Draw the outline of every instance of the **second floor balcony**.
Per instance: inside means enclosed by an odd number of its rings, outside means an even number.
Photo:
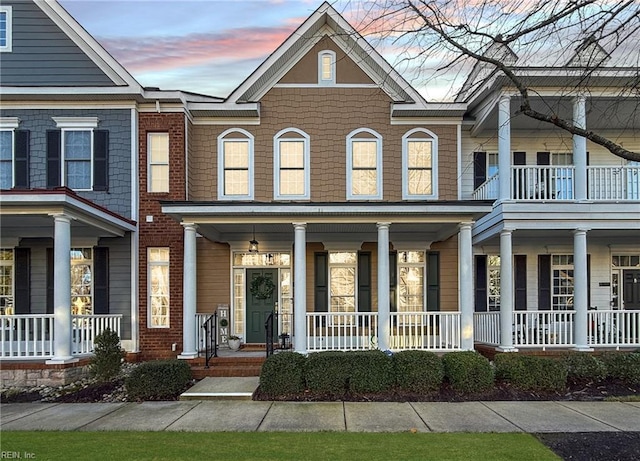
[[[550,166],[525,165],[521,166],[512,166],[510,172],[510,199],[521,201],[569,201],[576,200],[576,173],[575,166]],[[640,201],[640,166],[588,166],[586,173],[586,199],[593,201]],[[479,186],[473,193],[473,200],[484,200],[497,199],[499,195],[499,173],[496,173]]]

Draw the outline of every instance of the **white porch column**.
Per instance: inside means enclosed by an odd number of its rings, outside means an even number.
[[[294,229],[294,314],[293,347],[296,352],[302,353],[306,353],[307,330],[306,305],[306,223],[293,223]]]
[[[505,352],[514,352],[518,350],[513,345],[513,275],[512,252],[512,235],[513,229],[504,228],[500,234],[500,343],[499,350]]]
[[[511,199],[511,146],[510,139],[511,135],[510,128],[510,97],[507,95],[502,95],[499,100],[498,109],[498,153],[499,189],[499,201],[502,201]]]
[[[385,350],[389,349],[389,339],[390,307],[389,252],[389,231],[390,223],[386,222],[377,223],[378,233],[378,265],[377,263],[378,274],[378,346],[380,350]]]
[[[574,231],[574,308],[575,312],[574,323],[574,334],[575,350],[586,351],[593,350],[588,346],[587,337],[588,309],[588,298],[587,294],[588,288],[587,265],[587,248],[586,229],[578,229]]]
[[[182,353],[177,357],[180,359],[192,359],[197,357],[196,342],[195,336],[197,304],[196,251],[196,225],[193,223],[182,223],[184,230],[184,249],[183,272],[183,342]]]
[[[461,223],[459,227],[460,231],[459,246],[459,254],[460,300],[459,298],[461,321],[461,350],[474,350],[473,317],[474,308],[473,297],[473,280],[472,265],[473,261],[472,250],[472,223]]]
[[[55,214],[54,219],[54,329],[54,347],[52,359],[45,363],[50,364],[70,363],[79,360],[72,357],[72,325],[71,302],[71,257],[70,253],[71,241],[70,217],[63,214]]]
[[[573,135],[573,158],[575,169],[574,175],[575,187],[575,199],[579,201],[583,201],[587,199],[587,161],[586,138],[577,135]],[[586,115],[585,102],[586,100],[584,96],[576,96],[573,101],[573,122],[575,126],[582,128],[586,128]]]

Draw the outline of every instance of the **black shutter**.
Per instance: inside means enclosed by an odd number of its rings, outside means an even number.
[[[518,151],[517,152],[513,152],[513,165],[518,165],[523,166],[521,165],[526,165],[526,152],[522,152]]]
[[[358,255],[358,312],[371,312],[371,293],[372,289],[371,284],[371,253],[367,252],[360,252]]]
[[[427,311],[440,311],[440,287],[439,283],[440,279],[439,275],[440,271],[439,264],[439,252],[427,252]]]
[[[315,253],[315,295],[314,312],[328,312],[328,307],[328,253]]]
[[[15,264],[15,282],[14,305],[14,312],[19,315],[30,314],[30,248],[15,248],[14,252]]]
[[[551,310],[551,255],[538,255],[538,310]]]
[[[591,255],[587,253],[587,308],[591,307]]]
[[[475,279],[475,312],[487,312],[487,255],[475,255],[475,270],[476,274]]]
[[[106,247],[94,247],[94,268],[93,281],[94,299],[93,314],[109,314],[109,249]]]
[[[54,248],[47,248],[46,251],[46,314],[54,314]]]
[[[514,255],[514,276],[515,306],[515,310],[527,310],[527,290],[526,255]]]
[[[550,165],[550,152],[537,152],[537,165]]]
[[[15,136],[14,156],[15,166],[14,188],[29,188],[29,164],[30,132],[27,130],[17,130],[14,132]]]
[[[397,312],[397,253],[392,251],[389,255],[389,290],[390,312]]]
[[[473,162],[474,168],[474,190],[484,183],[487,179],[486,152],[473,152],[474,160]]]
[[[47,188],[53,188],[61,186],[61,130],[47,130]]]
[[[109,132],[105,130],[95,130],[93,134],[94,136],[94,156],[93,160],[94,164],[93,181],[94,181],[93,190],[98,191],[108,191],[108,156]]]

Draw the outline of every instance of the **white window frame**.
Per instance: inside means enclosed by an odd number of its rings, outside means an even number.
[[[0,117],[0,131],[5,132],[11,132],[11,183],[10,188],[15,187],[15,131],[19,125],[19,119],[15,117]]]
[[[308,134],[301,130],[296,128],[287,128],[278,132],[274,137],[274,199],[279,200],[308,200],[310,196],[310,138]],[[304,194],[280,194],[280,184],[281,170],[280,163],[281,159],[280,152],[280,146],[281,142],[303,142],[303,162]],[[287,133],[296,133],[302,137],[287,137]]]
[[[75,313],[73,315],[92,315],[94,308],[94,273],[94,259],[95,255],[92,247],[82,246],[72,246],[70,252],[69,259],[70,257],[71,275],[70,273],[71,281],[70,293],[71,299],[71,305],[72,313],[75,306],[73,299],[76,298],[89,298],[89,312]],[[89,294],[73,294],[73,288],[74,288],[72,275],[74,266],[83,266],[88,264],[90,272]],[[82,260],[76,260],[71,257],[71,253],[74,251],[84,251],[88,250],[90,255],[88,261],[84,259]]]
[[[407,311],[401,310],[401,305],[400,301],[401,297],[401,268],[422,268],[422,310],[423,312],[427,310],[426,302],[427,280],[427,258],[426,251],[422,250],[399,250],[397,253],[396,266],[397,294],[396,304],[398,312],[416,312],[414,311]],[[399,254],[404,253],[415,253],[422,253],[422,262],[415,262],[403,261]]]
[[[170,176],[169,151],[170,141],[168,132],[149,132],[147,135],[147,193],[166,193],[170,192]],[[159,135],[166,135],[167,158],[167,162],[153,162],[151,153],[152,143],[152,138],[153,138]],[[155,166],[167,166],[166,183],[166,190],[153,190],[153,182],[152,167]]]
[[[254,200],[254,136],[246,130],[239,128],[231,128],[226,130],[218,136],[217,140],[218,176],[218,200]],[[225,142],[248,142],[248,194],[244,195],[237,195],[225,194],[225,187],[224,178],[225,180],[224,159],[225,152],[224,145]],[[232,133],[239,133],[243,135],[234,137]]]
[[[402,192],[403,200],[433,200],[438,199],[438,136],[430,130],[422,128],[415,128],[405,133],[402,139]],[[409,170],[408,147],[410,142],[429,142],[432,144],[431,161],[432,183],[432,194],[409,194]],[[425,135],[424,137],[412,137],[416,133],[421,133]]]
[[[329,313],[337,314],[346,313],[355,313],[359,312],[358,307],[358,251],[342,250],[328,251],[327,267],[328,273],[327,275],[328,279],[328,297],[327,295],[328,304],[327,309]],[[337,311],[332,309],[332,301],[333,297],[331,293],[332,273],[332,268],[354,268],[354,284],[353,288],[354,292],[353,296],[354,302],[354,311]],[[335,254],[337,253],[351,253],[355,255],[355,263],[331,263],[331,254]],[[345,296],[336,296],[339,297],[347,297]]]
[[[12,52],[12,7],[10,6],[0,5],[0,13],[5,13],[6,19],[6,42],[4,46],[0,46],[0,52]]]
[[[153,319],[154,315],[152,311],[152,296],[151,292],[152,278],[152,271],[153,267],[160,266],[170,268],[171,257],[171,252],[170,247],[147,247],[147,320],[148,328],[156,329],[157,328],[170,328],[171,300],[170,279],[171,281],[170,269],[167,272],[167,287],[168,309],[166,315],[166,323],[162,324],[154,325]],[[150,255],[153,250],[167,250],[168,254],[168,259],[165,261],[152,261]]]
[[[87,189],[72,189],[78,191],[92,191],[94,186],[94,131],[98,126],[98,117],[53,117],[56,127],[61,130],[61,179],[60,184],[67,187],[65,148],[65,141],[66,133],[71,132],[86,131],[90,131],[90,187]]]
[[[11,292],[10,296],[2,296],[6,299],[11,300],[8,302],[5,301],[4,307],[4,311],[0,314],[6,315],[10,315],[15,314],[15,252],[13,248],[0,248],[0,250],[5,251],[10,251],[12,255],[11,260],[6,260],[0,259],[0,266],[6,266],[10,267],[11,288]]]
[[[346,176],[347,180],[347,200],[381,200],[383,197],[383,187],[382,174],[383,166],[382,162],[383,158],[382,152],[383,140],[382,136],[374,130],[367,128],[359,128],[349,133],[346,140],[347,164]],[[354,194],[352,189],[353,159],[353,142],[376,142],[376,184],[377,194],[370,195],[358,194]],[[355,137],[361,133],[368,133],[372,137]]]
[[[331,86],[336,84],[336,53],[331,50],[323,50],[318,53],[318,84],[322,86]],[[323,61],[324,57],[328,57],[331,59],[330,72],[330,78],[324,78],[324,71]]]
[[[559,298],[563,298],[566,299],[575,297],[575,263],[573,254],[564,253],[562,254],[555,254],[551,255],[551,302],[551,310],[556,311],[572,310],[575,308],[575,304],[568,308],[559,309],[561,305],[555,301]],[[572,271],[571,282],[571,293],[561,293],[555,294],[556,284],[555,285],[556,280],[569,280],[569,278],[555,278],[555,271],[564,271]],[[554,258],[558,258],[567,259],[571,258],[572,264],[567,263],[554,264]],[[564,303],[562,306],[566,306]]]
[[[492,312],[500,311],[501,300],[500,295],[501,275],[501,261],[499,255],[489,254],[487,256],[486,271],[486,301],[487,311]],[[497,286],[498,290],[497,294],[492,294],[491,290],[492,276],[492,271],[495,275],[494,280]]]

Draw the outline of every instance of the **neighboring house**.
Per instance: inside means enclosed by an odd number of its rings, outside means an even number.
[[[162,233],[141,234],[141,259],[148,254],[148,273],[162,273],[157,264],[170,267],[154,285],[171,286],[162,319],[153,313],[140,317],[141,327],[161,328],[144,352],[165,354],[182,334],[181,357],[195,357],[198,319],[222,306],[230,308],[230,331],[249,343],[265,343],[265,319],[274,309],[279,313],[276,332],[292,335],[294,349],[301,352],[334,349],[428,349],[441,351],[473,348],[472,326],[473,316],[472,223],[491,210],[491,201],[462,200],[462,162],[459,146],[466,103],[427,103],[329,4],[324,3],[223,102],[187,102],[188,118],[187,195],[173,194],[161,202],[163,212],[183,226],[184,257],[179,242]],[[177,177],[182,175],[181,165],[175,165]],[[175,288],[174,281],[183,279],[183,285]]]
[[[603,147],[555,127],[519,114],[520,94],[501,73],[487,73],[484,64],[478,63],[463,87],[458,101],[469,103],[462,138],[462,197],[467,199],[496,200],[492,212],[477,221],[473,229],[475,287],[475,341],[507,350],[555,347],[588,350],[595,347],[637,347],[640,343],[640,166],[613,155]],[[593,41],[586,41],[567,61],[566,67],[543,68],[518,65],[516,55],[509,49],[502,50],[514,73],[530,87],[532,106],[542,111],[551,109],[564,118],[573,119],[578,125],[597,132],[636,152],[640,151],[640,117],[637,110],[640,97],[626,90],[637,82],[638,68],[607,68],[608,54]],[[603,63],[594,70],[588,59]]]
[[[117,330],[127,351],[137,350],[137,248],[138,178],[137,105],[145,91],[64,9],[54,2],[3,1],[0,11],[0,99],[0,213],[2,229],[0,239],[0,312],[2,319],[0,334],[0,359],[5,360],[45,359],[48,365],[66,365],[92,352],[95,335],[106,328]]]

